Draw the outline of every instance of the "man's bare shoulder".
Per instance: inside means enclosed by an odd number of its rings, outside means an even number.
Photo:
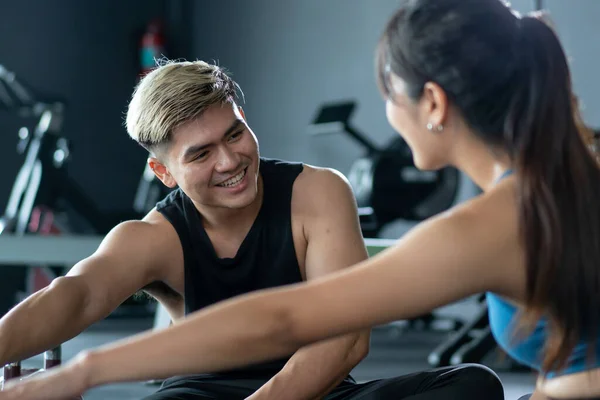
[[[121,259],[130,257],[134,257],[141,264],[154,271],[152,274],[156,279],[148,285],[143,288],[159,300],[170,299],[176,294],[182,292],[183,282],[183,254],[179,237],[171,223],[157,210],[153,209],[140,220],[132,220],[123,222],[114,228],[105,239],[98,251],[109,257],[117,257]]]
[[[303,164],[303,172],[299,175],[299,179],[311,181],[317,180],[326,183],[329,179],[329,182],[336,181],[342,181],[347,183],[348,181],[344,175],[339,171],[333,168],[325,167],[321,167],[308,164]]]
[[[167,235],[171,225],[164,216],[155,209],[153,209],[140,219],[123,221],[117,225],[110,231],[106,237],[108,239],[118,238],[120,240],[125,240],[133,243],[150,239],[154,237],[159,237],[167,233]]]
[[[154,208],[139,222],[145,225],[149,235],[152,239],[153,243],[159,244],[161,250],[169,252],[181,251],[181,245],[179,236],[173,225],[167,219],[167,218]]]
[[[131,220],[122,222],[116,226],[106,235],[96,253],[96,255],[103,255],[108,257],[129,255],[139,257],[142,255],[147,260],[153,260],[160,259],[163,255],[177,250],[179,243],[178,236],[171,224],[157,211],[153,209],[146,216],[139,220]]]
[[[303,205],[310,208],[317,207],[320,209],[324,203],[329,204],[333,202],[340,201],[345,202],[350,201],[354,202],[354,196],[348,179],[342,173],[335,169],[331,168],[317,167],[305,164],[303,171],[298,177],[294,185],[293,197],[295,201],[301,201]]]
[[[155,207],[146,214],[139,222],[146,224],[150,227],[154,228],[155,230],[159,230],[165,229],[172,228],[171,223],[167,220],[163,214],[158,211],[156,207]]]

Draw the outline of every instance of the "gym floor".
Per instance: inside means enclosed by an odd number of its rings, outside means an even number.
[[[398,329],[392,326],[374,328],[372,335],[371,348],[369,356],[353,370],[352,374],[357,381],[362,381],[396,376],[410,373],[429,368],[426,360],[429,352],[447,337],[447,333],[426,331]],[[110,318],[94,325],[80,335],[63,345],[63,359],[67,360],[83,349],[92,348],[152,328],[153,320],[140,318]],[[158,386],[141,383],[126,383],[105,386],[93,389],[84,394],[85,400],[138,400],[155,391]],[[504,385],[506,400],[514,400],[533,391],[535,376],[530,372],[510,372],[497,367],[492,361],[484,360],[484,364],[491,365],[500,377]],[[437,311],[436,314],[447,315],[464,315],[473,309],[467,301]],[[43,357],[37,356],[24,362],[23,367],[40,367]]]

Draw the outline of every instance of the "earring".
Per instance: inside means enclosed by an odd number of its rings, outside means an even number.
[[[438,124],[435,129],[439,132],[443,131],[444,128],[442,124]],[[432,123],[428,123],[426,126],[429,131],[432,131],[433,129],[433,125]]]

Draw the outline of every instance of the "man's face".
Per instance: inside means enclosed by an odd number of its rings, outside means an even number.
[[[197,119],[184,124],[173,131],[172,141],[165,156],[165,165],[158,162],[154,169],[161,180],[169,187],[179,186],[194,202],[197,206],[206,207],[239,209],[248,206],[256,199],[258,191],[259,153],[257,139],[246,123],[243,113],[236,105],[227,103],[223,105],[212,105]],[[165,174],[160,174],[162,168]]]

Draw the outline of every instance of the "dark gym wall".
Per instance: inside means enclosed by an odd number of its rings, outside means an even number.
[[[0,0],[0,64],[13,71],[32,88],[50,96],[57,96],[67,101],[65,134],[73,143],[73,157],[70,169],[75,180],[91,195],[104,210],[116,210],[130,208],[147,156],[127,135],[122,124],[126,107],[139,71],[138,44],[146,23],[154,17],[166,17],[173,28],[169,36],[177,41],[173,47],[174,56],[181,57],[187,56],[190,35],[184,20],[188,1],[172,0],[143,0],[127,1],[113,0],[91,1],[63,0]],[[0,111],[0,184],[0,204],[5,205],[21,159],[16,155],[17,129],[24,121]]]
[[[584,118],[587,123],[596,129],[600,129],[600,27],[598,20],[600,13],[600,1],[592,0],[567,1],[561,0],[544,0],[546,6],[551,12],[552,19],[570,59],[575,91],[582,101]]]

